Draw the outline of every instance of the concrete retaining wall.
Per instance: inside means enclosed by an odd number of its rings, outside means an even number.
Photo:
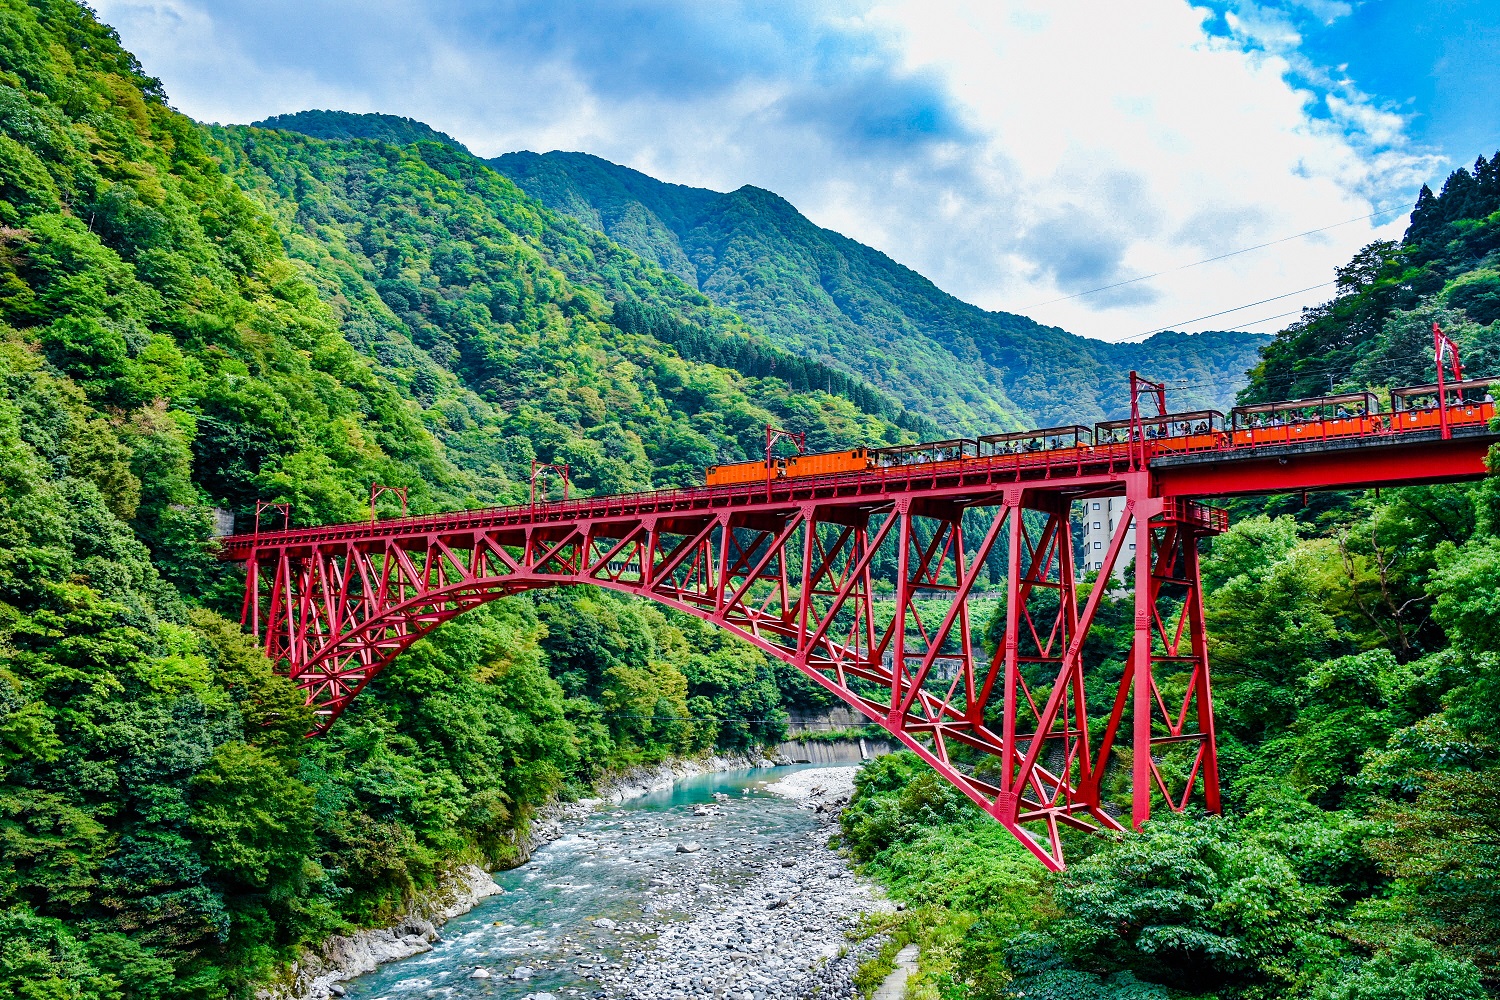
[[[896,748],[891,741],[864,738],[855,740],[824,741],[790,740],[783,742],[776,748],[777,756],[798,763],[829,764],[857,764],[872,758],[893,752]]]

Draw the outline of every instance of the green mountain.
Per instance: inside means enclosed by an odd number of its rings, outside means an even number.
[[[984,311],[943,292],[928,280],[877,251],[812,223],[774,193],[748,186],[726,194],[665,183],[586,153],[508,153],[488,162],[543,203],[594,228],[688,282],[718,304],[731,309],[781,347],[855,373],[947,427],[968,432],[992,429],[1016,409],[1036,423],[1090,422],[1129,411],[1125,375],[1133,368],[1151,377],[1195,386],[1178,395],[1181,406],[1227,406],[1265,337],[1238,333],[1158,334],[1139,344],[1111,344],[1080,337],[1012,313]]]
[[[375,113],[357,115],[327,110],[308,110],[300,112],[273,116],[253,123],[256,128],[292,130],[316,138],[330,140],[353,139],[373,139],[396,145],[405,145],[417,142],[437,142],[465,152],[466,148],[458,140],[423,123],[406,117]]]

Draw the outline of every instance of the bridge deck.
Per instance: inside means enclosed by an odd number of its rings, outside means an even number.
[[[243,562],[257,548],[410,537],[502,527],[522,528],[618,518],[669,517],[748,508],[773,509],[815,501],[869,499],[871,510],[887,506],[894,498],[914,494],[964,505],[986,502],[1018,484],[1081,497],[1124,493],[1122,476],[1141,460],[1151,472],[1156,495],[1184,498],[1442,482],[1483,477],[1487,452],[1500,435],[1481,425],[1456,427],[1446,440],[1434,428],[1179,450],[1149,440],[1134,448],[1128,443],[868,469],[861,472],[780,479],[736,485],[647,491],[531,505],[518,505],[231,536],[222,539],[221,559]]]

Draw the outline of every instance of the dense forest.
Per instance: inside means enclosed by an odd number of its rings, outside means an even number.
[[[1481,483],[1344,494],[1234,502],[1235,524],[1208,546],[1203,569],[1226,816],[1156,816],[1141,835],[1075,839],[1070,870],[1047,877],[1016,843],[908,754],[867,766],[843,823],[845,846],[911,907],[891,927],[894,946],[916,939],[924,948],[913,1000],[1002,997],[1035,1000],[1312,997],[1321,1000],[1474,1000],[1500,992],[1500,816],[1493,790],[1500,777],[1500,631],[1500,474]],[[1473,376],[1497,374],[1500,192],[1494,160],[1452,174],[1439,196],[1423,190],[1404,241],[1368,247],[1340,272],[1339,295],[1276,336],[1244,393],[1247,400],[1317,395],[1330,383],[1350,390],[1431,381],[1433,319],[1458,338]],[[1099,680],[1118,675],[1130,641],[1131,603],[1107,598],[1085,654]]]
[[[811,441],[899,440],[909,432],[837,395],[684,359],[671,345],[612,323],[612,307],[630,300],[726,335],[745,335],[741,322],[604,239],[552,214],[470,157],[439,142],[399,148],[361,138],[331,143],[267,130],[209,130],[170,110],[159,87],[79,3],[0,1],[0,960],[0,994],[21,997],[238,997],[283,967],[302,943],[403,912],[409,897],[463,861],[505,865],[538,803],[583,792],[599,774],[652,759],[776,740],[785,709],[818,701],[812,689],[756,652],[692,622],[604,595],[566,593],[494,604],[435,636],[378,679],[336,735],[308,742],[302,699],[225,616],[241,584],[212,557],[213,508],[240,512],[253,497],[290,501],[297,524],[360,516],[370,481],[409,486],[417,511],[521,498],[532,456],[570,460],[583,490],[684,482],[713,460],[755,453],[767,421],[807,431]]]

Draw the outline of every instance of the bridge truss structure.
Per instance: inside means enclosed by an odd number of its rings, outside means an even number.
[[[1049,869],[1064,867],[1062,829],[1139,829],[1155,809],[1220,808],[1208,635],[1198,565],[1200,542],[1226,529],[1227,515],[1196,497],[1447,481],[1481,476],[1492,433],[1475,425],[1454,430],[1363,433],[1349,438],[1168,451],[1143,438],[1069,453],[1010,454],[720,487],[661,491],[235,536],[224,540],[223,556],[247,565],[243,625],[261,639],[265,653],[307,692],[322,733],[381,669],[438,625],[489,600],[533,590],[586,584],[634,595],[714,623],[797,669],[886,730],[1006,828]],[[1072,514],[1078,504],[1113,495],[1127,501],[1093,580],[1077,579]],[[1122,659],[1091,639],[1108,589],[1133,591],[1132,643]],[[994,588],[1003,576],[1004,628],[988,656],[968,599]]]

